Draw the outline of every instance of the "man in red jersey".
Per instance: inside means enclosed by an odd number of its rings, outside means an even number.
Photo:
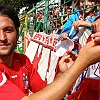
[[[8,6],[0,6],[0,23],[1,21],[0,28],[0,70],[2,73],[3,71],[6,76],[8,80],[9,80],[20,88],[24,93],[28,95],[32,92],[34,93],[40,90],[46,86],[46,82],[42,80],[38,73],[35,69],[31,64],[29,60],[25,55],[16,53],[15,54],[14,49],[15,49],[18,37],[18,29],[20,25],[19,19],[16,13],[13,9]]]
[[[38,71],[35,71],[34,67],[31,67],[31,64],[29,60],[26,56],[22,54],[18,54],[14,52],[15,47],[17,42],[18,34],[18,29],[20,25],[20,23],[17,15],[14,10],[11,7],[7,6],[0,6],[0,100],[43,100],[51,100],[61,100],[63,97],[68,91],[77,78],[85,69],[89,65],[97,62],[100,61],[100,46],[95,46],[95,45],[94,41],[92,41],[85,46],[79,54],[79,55],[74,64],[66,71],[60,76],[52,83],[47,86],[46,87],[46,82],[43,82],[37,72]],[[70,51],[67,51],[67,53],[61,59],[59,63],[59,66],[62,67],[67,67],[67,63],[69,62],[68,60],[66,64],[66,59],[75,57],[75,54]],[[32,93],[30,96],[28,95],[31,93]],[[88,56],[87,54],[88,52]]]

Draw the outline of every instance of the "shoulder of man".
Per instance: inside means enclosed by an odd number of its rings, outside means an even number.
[[[0,71],[0,100],[21,100],[21,98],[23,98],[25,96],[27,95],[25,94],[14,84],[8,80],[7,79],[4,73]]]
[[[24,54],[16,53],[14,53],[14,54],[14,58],[16,59],[20,59],[18,60],[25,61],[30,59]]]
[[[15,53],[14,55],[14,59],[15,59],[19,60],[22,65],[26,67],[28,67],[25,65],[29,65],[27,66],[31,65],[31,63],[29,59],[26,55],[18,53]]]

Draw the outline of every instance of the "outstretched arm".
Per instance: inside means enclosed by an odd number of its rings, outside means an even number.
[[[52,83],[47,86],[47,87],[38,92],[34,94],[29,97],[23,97],[22,100],[37,100],[35,99],[42,100],[40,99],[45,100],[51,100],[52,97],[52,100],[61,100],[62,97],[68,92],[70,88],[76,80],[78,77],[85,69],[87,67],[91,64],[95,63],[99,61],[100,61],[100,46],[98,45],[96,46],[94,41],[92,41],[88,43],[81,49],[77,58],[75,61],[75,63],[66,71],[58,78]]]

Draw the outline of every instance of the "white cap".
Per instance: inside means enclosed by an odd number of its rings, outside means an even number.
[[[55,45],[56,49],[55,55],[60,57],[64,55],[64,53],[68,50],[72,50],[74,47],[74,43],[71,39],[67,39],[63,41],[60,41]]]

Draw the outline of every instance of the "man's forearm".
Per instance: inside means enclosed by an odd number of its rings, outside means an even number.
[[[100,47],[99,45],[95,45],[95,43],[92,39],[92,41],[88,43],[81,49],[75,62],[72,66],[59,77],[53,82],[50,84],[45,88],[38,92],[34,94],[29,97],[25,97],[21,100],[61,100],[64,95],[68,92],[70,88],[76,80],[81,73],[90,65],[98,62],[99,60],[100,62]]]
[[[42,100],[52,100],[50,99],[55,100],[61,100],[65,94],[69,91],[70,88],[76,80],[78,76],[82,73],[83,70],[81,70],[82,65],[85,66],[85,64],[78,63],[76,60],[76,63],[75,63],[64,73],[52,83],[47,86],[47,87],[40,91],[34,94],[29,97],[28,98],[28,99],[29,100],[37,100],[35,99]],[[27,97],[24,97],[22,100],[27,100],[26,98],[27,98]]]

